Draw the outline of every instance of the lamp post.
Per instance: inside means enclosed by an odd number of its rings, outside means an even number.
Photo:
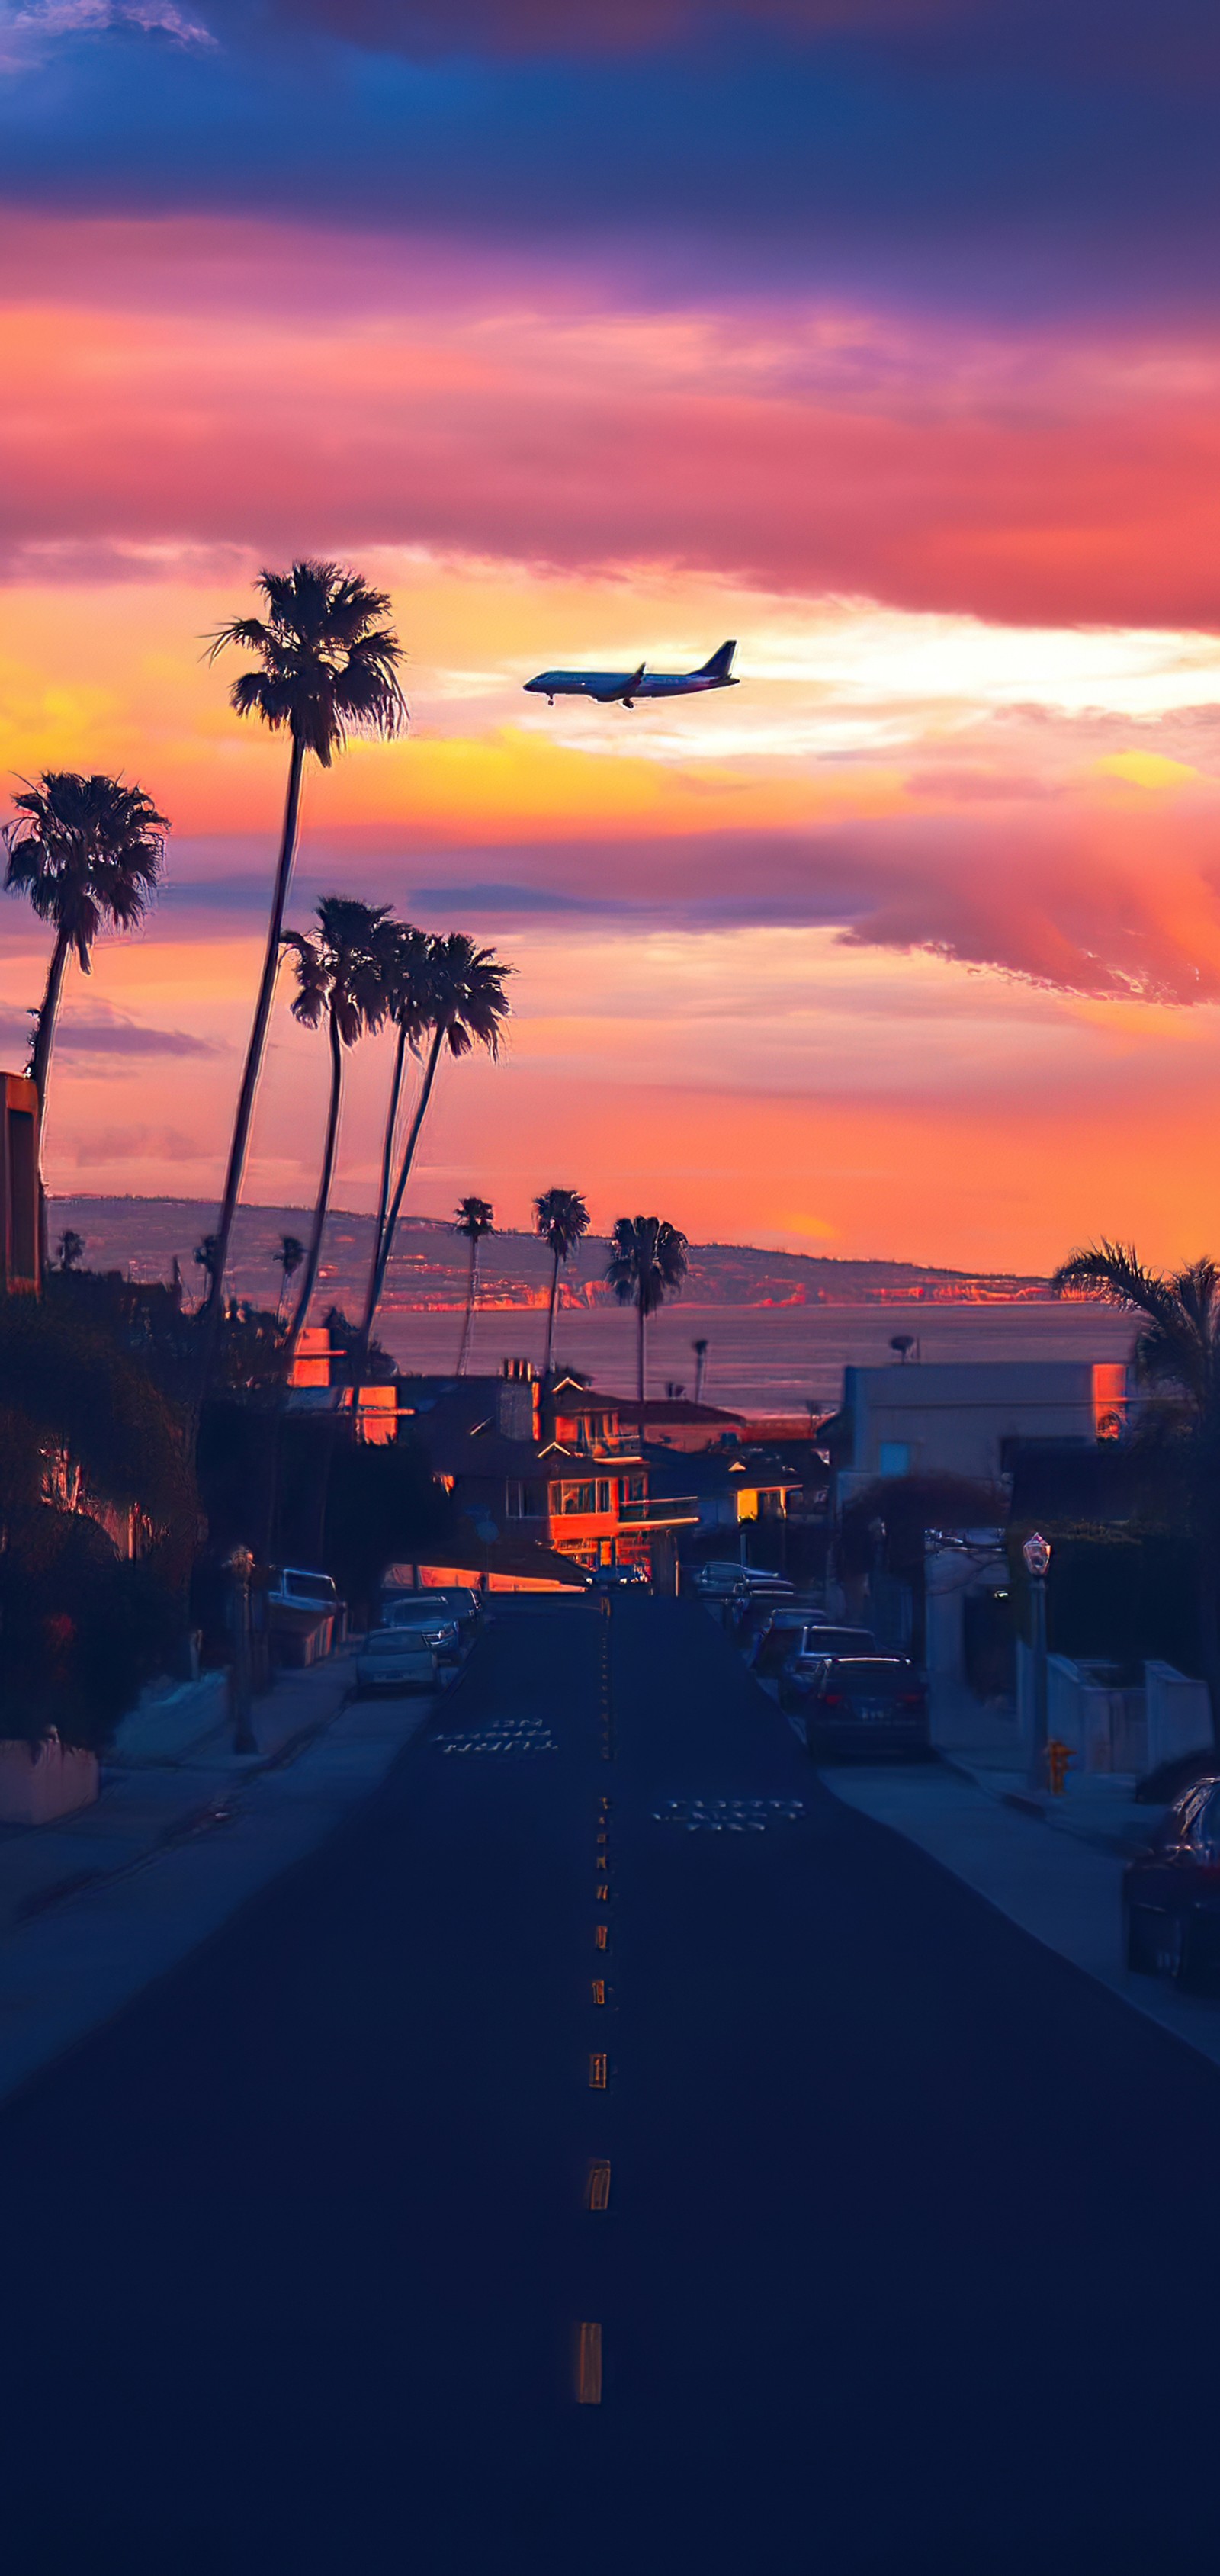
[[[1029,1772],[1029,1786],[1034,1789],[1046,1788],[1046,1748],[1048,1736],[1048,1696],[1046,1583],[1051,1557],[1050,1543],[1036,1531],[1025,1542],[1022,1549],[1023,1560],[1030,1579],[1033,1610],[1034,1689]]]
[[[250,1582],[255,1560],[249,1548],[239,1546],[233,1550],[225,1562],[232,1579],[231,1615],[234,1639],[233,1685],[234,1753],[251,1754],[258,1750],[251,1722]]]

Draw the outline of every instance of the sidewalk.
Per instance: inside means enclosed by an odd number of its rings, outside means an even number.
[[[351,1699],[351,1650],[305,1672],[284,1674],[253,1708],[258,1755],[235,1756],[228,1724],[216,1728],[184,1761],[106,1769],[98,1804],[45,1828],[0,1828],[0,2100],[172,1968],[262,1886],[318,1845],[381,1781],[438,1704],[435,1696],[365,1701]]]
[[[1021,1928],[1215,2063],[1220,2064],[1220,1998],[1180,1995],[1161,1980],[1129,1973],[1123,1964],[1120,1913],[1123,1844],[1089,1827],[1089,1795],[1083,1791],[1075,1824],[1066,1817],[1069,1800],[1028,1801],[1023,1809],[1006,1802],[1002,1771],[972,1777],[967,1770],[935,1763],[915,1768],[825,1768],[820,1775],[826,1787],[846,1804],[913,1842]],[[1117,1791],[1113,1806],[1122,1808],[1123,1783],[1090,1784]],[[1160,1810],[1132,1809],[1150,1828]]]

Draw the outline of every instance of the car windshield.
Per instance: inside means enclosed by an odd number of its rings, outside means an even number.
[[[400,1628],[390,1628],[373,1632],[368,1639],[368,1649],[379,1654],[392,1653],[400,1654],[417,1651],[421,1641],[411,1633]]]

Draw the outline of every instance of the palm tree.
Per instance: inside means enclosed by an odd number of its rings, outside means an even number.
[[[1073,1252],[1049,1282],[1054,1295],[1084,1289],[1140,1319],[1131,1359],[1136,1380],[1156,1398],[1145,1410],[1135,1435],[1145,1452],[1178,1471],[1195,1554],[1201,1654],[1211,1699],[1213,1732],[1220,1743],[1220,1267],[1205,1258],[1167,1277],[1144,1266],[1133,1246],[1106,1241]]]
[[[396,1182],[379,1239],[375,1241],[361,1334],[361,1347],[367,1349],[391,1254],[399,1213],[443,1051],[456,1059],[470,1052],[476,1041],[497,1057],[502,1024],[510,1009],[503,983],[512,970],[489,949],[477,949],[465,934],[454,933],[431,940],[422,1000],[423,1025],[431,1034],[418,1099],[402,1153]]]
[[[470,1246],[466,1307],[457,1370],[459,1376],[464,1374],[472,1326],[476,1286],[478,1251],[480,1242],[494,1231],[494,1210],[491,1204],[476,1196],[468,1196],[461,1201],[456,1212],[455,1231],[467,1237]]]
[[[377,1260],[385,1230],[394,1173],[394,1157],[408,1048],[416,1056],[429,1023],[429,1012],[433,998],[433,937],[409,924],[387,921],[383,931],[382,970],[387,1012],[396,1032],[385,1126],[370,1272],[370,1290],[376,1273]]]
[[[7,854],[5,888],[26,893],[38,918],[53,923],[55,933],[42,1002],[36,1013],[30,1067],[38,1098],[40,1138],[39,1204],[42,1266],[48,1263],[48,1225],[41,1169],[41,1144],[53,1044],[66,967],[74,951],[83,973],[90,974],[92,946],[103,928],[133,929],[145,918],[163,867],[167,821],[143,790],[106,775],[48,771],[13,798],[19,814],[2,831]]]
[[[289,1233],[281,1235],[279,1248],[273,1257],[282,1274],[281,1285],[277,1299],[276,1314],[277,1324],[281,1317],[284,1300],[291,1282],[305,1257],[305,1246],[299,1238]]]
[[[266,1043],[298,831],[304,761],[309,752],[326,768],[353,732],[391,739],[403,731],[409,719],[397,672],[403,650],[388,620],[391,601],[356,574],[330,562],[302,559],[286,573],[261,572],[258,582],[267,616],[236,619],[211,639],[210,660],[233,644],[255,654],[256,666],[239,674],[229,696],[238,715],[257,714],[272,732],[287,730],[291,739],[288,784],[263,967],[239,1094],[217,1234],[217,1260],[209,1295],[213,1344],[219,1318],[233,1222],[243,1176],[257,1086]]]
[[[547,1244],[553,1256],[553,1269],[548,1312],[545,1369],[549,1378],[553,1365],[553,1347],[560,1267],[561,1261],[565,1264],[589,1228],[590,1216],[582,1196],[574,1190],[553,1188],[539,1195],[534,1204],[536,1231]]]
[[[291,1012],[304,1025],[315,1029],[325,1017],[330,1045],[331,1077],[321,1170],[302,1282],[288,1335],[289,1361],[305,1323],[316,1283],[336,1157],[342,1093],[344,1049],[353,1047],[363,1033],[380,1026],[387,1010],[382,970],[382,942],[389,908],[333,895],[322,899],[317,907],[318,937],[286,934],[286,943],[295,951],[298,991]]]
[[[75,1229],[66,1227],[58,1240],[56,1266],[61,1273],[67,1274],[78,1268],[83,1261],[86,1245],[84,1237]]]
[[[686,1236],[666,1221],[653,1217],[618,1218],[613,1229],[610,1258],[605,1275],[620,1305],[634,1304],[637,1311],[637,1394],[641,1407],[645,1399],[645,1329],[647,1317],[662,1306],[667,1295],[679,1290],[688,1268]]]

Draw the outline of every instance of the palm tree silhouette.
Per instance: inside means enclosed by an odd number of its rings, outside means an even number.
[[[456,1059],[470,1052],[476,1041],[497,1057],[502,1024],[510,1009],[503,985],[512,968],[496,959],[494,950],[477,948],[463,933],[453,933],[431,940],[423,998],[423,1028],[431,1032],[418,1099],[402,1152],[398,1174],[379,1241],[375,1242],[361,1333],[361,1349],[366,1352],[390,1259],[399,1212],[443,1051]]]
[[[57,1246],[57,1267],[61,1273],[68,1274],[81,1265],[86,1248],[85,1239],[77,1230],[69,1227],[63,1230]]]
[[[553,1348],[560,1266],[567,1261],[589,1228],[590,1215],[582,1196],[574,1190],[553,1188],[538,1196],[534,1203],[536,1231],[547,1244],[553,1256],[553,1270],[548,1311],[545,1369],[549,1378],[553,1365]]]
[[[1211,1700],[1213,1733],[1220,1743],[1220,1267],[1205,1258],[1168,1277],[1146,1268],[1133,1246],[1104,1240],[1100,1244],[1075,1250],[1054,1274],[1049,1285],[1056,1296],[1075,1290],[1089,1291],[1140,1319],[1131,1358],[1135,1379],[1153,1396],[1137,1423],[1133,1442],[1178,1484],[1195,1555],[1201,1655]]]
[[[417,1057],[428,1026],[433,994],[432,958],[436,940],[410,924],[389,921],[385,924],[383,978],[388,1016],[396,1030],[383,1142],[378,1199],[369,1276],[371,1289],[386,1223],[394,1172],[394,1157],[408,1048]]]
[[[209,660],[234,644],[255,654],[256,666],[241,673],[230,690],[230,702],[239,715],[257,714],[271,731],[287,730],[291,739],[288,784],[263,967],[239,1094],[217,1233],[217,1262],[209,1293],[213,1345],[269,1022],[298,830],[304,762],[309,752],[326,768],[353,732],[389,739],[403,732],[409,718],[397,673],[403,650],[391,625],[389,597],[332,562],[301,559],[286,574],[264,570],[257,581],[268,613],[235,620],[211,638]]]
[[[326,1019],[331,1061],[329,1100],[320,1175],[302,1282],[288,1335],[289,1362],[306,1320],[316,1283],[334,1173],[342,1095],[344,1050],[353,1047],[363,1033],[381,1026],[387,1007],[383,970],[384,937],[389,907],[374,907],[356,899],[332,896],[321,899],[317,907],[318,935],[285,934],[285,944],[295,952],[298,992],[291,1006],[294,1018],[313,1029]]]
[[[305,1256],[305,1246],[299,1238],[289,1233],[281,1235],[279,1248],[272,1257],[281,1270],[282,1278],[275,1311],[277,1324],[281,1318],[284,1300],[291,1282]]]
[[[635,1305],[637,1313],[637,1392],[640,1405],[645,1401],[645,1329],[648,1316],[663,1306],[666,1296],[679,1290],[688,1268],[686,1236],[664,1219],[640,1216],[616,1219],[611,1240],[611,1252],[605,1275],[620,1305]]]
[[[55,933],[42,1002],[36,1013],[29,1071],[38,1095],[40,1140],[39,1201],[42,1266],[48,1262],[48,1223],[40,1153],[51,1059],[65,971],[74,951],[83,973],[90,974],[92,946],[103,928],[135,929],[146,916],[163,867],[167,822],[141,788],[106,775],[48,771],[14,797],[18,817],[3,828],[7,857],[5,888],[25,893],[38,917],[53,924]]]
[[[467,1237],[470,1249],[465,1315],[457,1368],[458,1376],[464,1374],[472,1326],[476,1287],[478,1251],[480,1242],[494,1231],[494,1210],[491,1204],[476,1196],[468,1196],[461,1201],[456,1212],[455,1231]]]

